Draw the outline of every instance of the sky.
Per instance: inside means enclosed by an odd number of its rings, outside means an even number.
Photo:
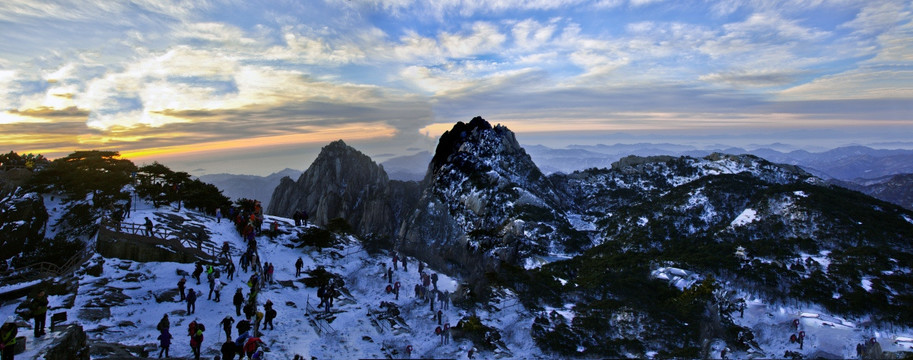
[[[828,148],[851,144],[913,147],[913,1],[844,0],[731,0],[709,1],[622,0],[350,0],[60,1],[2,0],[0,12],[0,152],[39,153],[54,158],[82,149],[116,150],[139,165],[157,161],[192,174],[229,173],[264,175],[285,168],[306,169],[321,147],[339,138],[380,162],[392,156],[433,150],[439,135],[456,123],[478,115],[514,130],[521,144],[560,147],[571,144],[658,142],[742,146],[780,142],[802,147]]]

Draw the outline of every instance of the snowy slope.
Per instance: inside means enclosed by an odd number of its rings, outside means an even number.
[[[285,234],[270,242],[265,235],[258,237],[260,259],[275,264],[275,282],[265,287],[258,298],[259,310],[270,299],[278,313],[275,330],[265,330],[262,338],[268,346],[270,359],[290,359],[296,354],[320,359],[401,357],[409,344],[414,348],[412,357],[463,358],[473,345],[468,341],[455,339],[448,345],[440,345],[441,339],[433,333],[437,324],[428,304],[413,297],[412,287],[421,281],[415,260],[411,259],[408,273],[399,268],[393,278],[404,285],[398,300],[383,291],[386,285],[383,274],[391,258],[387,255],[369,255],[354,238],[348,238],[345,246],[320,252],[290,247],[299,230],[292,227],[292,220],[268,216],[265,225],[276,219]],[[97,255],[86,266],[103,262],[103,272],[99,278],[82,273],[78,293],[73,308],[60,310],[64,296],[50,296],[51,313],[66,311],[71,322],[81,323],[87,332],[90,342],[116,343],[145,348],[154,356],[158,355],[156,325],[165,313],[169,315],[173,340],[171,351],[172,357],[192,357],[186,327],[193,319],[206,325],[203,356],[216,356],[226,335],[218,324],[227,314],[237,319],[231,299],[236,289],[241,287],[245,296],[250,292],[246,282],[251,273],[241,272],[231,281],[224,274],[221,279],[225,284],[221,302],[207,301],[208,289],[204,274],[201,286],[188,276],[188,287],[200,293],[195,314],[187,316],[185,303],[177,302],[176,284],[181,277],[177,271],[193,272],[193,264],[158,262],[143,263],[113,258],[104,259]],[[345,278],[345,287],[333,307],[333,319],[327,324],[319,321],[322,333],[308,320],[314,317],[306,312],[306,306],[317,307],[316,288],[308,288],[296,280],[294,264],[298,257],[303,258],[305,271],[320,266]],[[475,311],[488,326],[513,328],[502,339],[510,350],[528,356],[541,357],[527,330],[532,319],[517,301],[506,296],[504,301],[512,301],[513,305],[502,311],[494,307]],[[204,225],[216,244],[227,240],[235,250],[245,247],[243,241],[228,221],[217,222],[213,219]],[[373,326],[368,312],[379,308],[382,301],[395,303],[401,312],[402,324]],[[18,358],[36,358],[54,335],[35,341],[29,329],[21,328],[20,335],[28,335],[29,350]],[[145,217],[154,218],[154,212],[190,215],[186,208],[180,211],[153,209],[144,204],[126,221],[139,222]],[[451,305],[443,314],[443,320],[453,326],[466,311]],[[438,288],[454,293],[459,281],[439,273]],[[91,319],[101,308],[110,309],[110,317]],[[3,305],[2,314],[11,314],[16,304]],[[164,295],[169,300],[157,302]]]
[[[320,252],[291,247],[299,229],[292,228],[290,220],[268,216],[266,223],[276,220],[285,234],[270,242],[265,235],[258,238],[261,259],[276,264],[275,282],[266,287],[259,298],[261,306],[267,299],[273,302],[278,313],[275,330],[265,330],[262,338],[269,347],[269,359],[288,359],[297,354],[307,359],[374,358],[402,358],[407,345],[413,345],[412,358],[467,358],[467,351],[475,345],[464,338],[443,346],[433,332],[437,325],[428,305],[412,297],[412,287],[420,280],[414,258],[410,261],[409,271],[395,271],[395,280],[404,284],[399,300],[384,292],[383,266],[390,263],[389,254],[369,255],[353,237],[346,238],[346,245]],[[97,278],[80,271],[78,294],[71,308],[60,309],[68,300],[66,296],[50,296],[51,313],[67,311],[70,321],[83,324],[92,343],[116,343],[144,348],[154,357],[158,353],[156,325],[164,313],[170,316],[173,336],[171,356],[189,358],[191,353],[185,328],[192,319],[207,325],[203,347],[204,357],[217,355],[225,336],[218,323],[226,314],[235,317],[231,297],[239,286],[246,295],[249,290],[244,283],[250,274],[242,272],[232,280],[226,279],[221,302],[207,301],[207,283],[198,285],[188,277],[188,287],[201,292],[196,314],[185,315],[185,305],[176,301],[175,289],[180,270],[192,272],[192,264],[153,262],[145,263],[95,256],[86,267],[103,263],[103,274]],[[910,350],[912,331],[895,332],[830,316],[815,308],[768,304],[762,299],[750,299],[744,317],[735,316],[736,323],[754,330],[758,347],[754,353],[730,353],[729,358],[780,357],[788,350],[800,352],[806,356],[828,354],[846,358],[855,356],[855,344],[875,336],[886,351]],[[444,314],[444,321],[453,324],[462,316],[472,314],[479,316],[484,324],[499,330],[504,346],[481,354],[480,358],[563,358],[542,352],[531,337],[529,329],[537,311],[528,311],[511,291],[499,289],[491,302],[469,310],[451,306]],[[310,321],[314,316],[305,310],[307,304],[315,307],[316,289],[306,287],[294,277],[294,262],[299,256],[304,260],[305,270],[320,266],[345,278],[344,294],[336,300],[332,320],[326,325],[314,326]],[[244,244],[229,222],[219,224],[212,218],[204,224],[217,244],[227,240],[235,248],[242,248]],[[368,311],[379,309],[382,300],[399,306],[401,321],[394,325],[374,323]],[[21,327],[20,334],[26,336],[29,350],[18,358],[38,358],[57,333],[35,340],[29,329]],[[136,222],[146,216],[153,218],[155,212],[201,217],[184,210],[153,209],[146,203],[127,220]],[[808,336],[803,351],[787,341],[793,332],[792,320],[797,318]],[[439,289],[456,293],[460,281],[440,273]],[[562,308],[550,309],[572,321],[574,317],[573,303]],[[4,314],[11,314],[16,304],[4,304],[0,310]],[[158,303],[156,297],[167,299]]]

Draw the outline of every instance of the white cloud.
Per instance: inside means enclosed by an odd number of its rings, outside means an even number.
[[[505,35],[500,33],[497,27],[489,23],[481,22],[477,22],[472,25],[472,32],[468,35],[444,33],[440,34],[440,44],[449,56],[457,58],[464,58],[487,53],[493,52],[499,49],[506,39]]]
[[[911,14],[909,3],[904,4],[886,1],[873,1],[866,4],[859,12],[854,19],[841,25],[841,27],[850,28],[861,34],[877,34],[893,28],[903,22],[909,22]]]
[[[873,63],[883,62],[884,63],[892,63],[903,62],[909,65],[913,65],[913,34],[913,19],[904,24],[892,28],[877,36],[877,43],[879,48],[877,56],[869,61]]]
[[[793,87],[777,94],[779,98],[789,100],[835,100],[858,99],[893,99],[900,98],[913,99],[913,71],[909,68],[889,69],[861,68],[837,74],[818,78],[808,83]]]
[[[527,19],[517,23],[511,28],[511,32],[516,50],[525,51],[535,50],[539,48],[546,47],[552,39],[556,31],[557,26],[554,22],[546,25],[531,19]]]
[[[151,13],[176,19],[187,19],[191,17],[198,11],[210,8],[212,4],[208,1],[156,0],[111,1],[103,0],[35,1],[29,0],[5,0],[0,3],[0,19],[15,22],[21,21],[26,18],[52,19],[74,21],[88,21],[106,23],[131,24],[131,17],[136,17],[136,9]]]

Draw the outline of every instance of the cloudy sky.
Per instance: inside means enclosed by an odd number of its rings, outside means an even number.
[[[467,121],[477,114],[513,129],[521,143],[552,145],[654,141],[739,145],[780,142],[803,146],[831,147],[853,143],[879,145],[913,140],[913,6],[911,1],[845,0],[732,0],[710,1],[619,0],[263,0],[259,1],[91,0],[65,1],[2,0],[0,12],[0,151],[35,152],[56,158],[78,149],[115,149],[138,164],[155,161],[199,175],[222,172],[264,174],[287,167],[305,169],[322,145],[339,138],[381,161],[390,156],[434,149],[436,137],[457,121]]]

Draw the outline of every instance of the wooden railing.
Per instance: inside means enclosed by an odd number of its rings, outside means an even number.
[[[220,257],[221,249],[211,241],[201,241],[199,244],[194,240],[185,237],[183,232],[175,231],[170,229],[153,227],[151,232],[147,230],[145,224],[135,223],[117,222],[105,217],[100,224],[107,229],[115,232],[140,236],[155,240],[163,244],[172,243],[176,243],[182,247],[188,249],[197,249],[214,259],[226,261],[225,257]]]

